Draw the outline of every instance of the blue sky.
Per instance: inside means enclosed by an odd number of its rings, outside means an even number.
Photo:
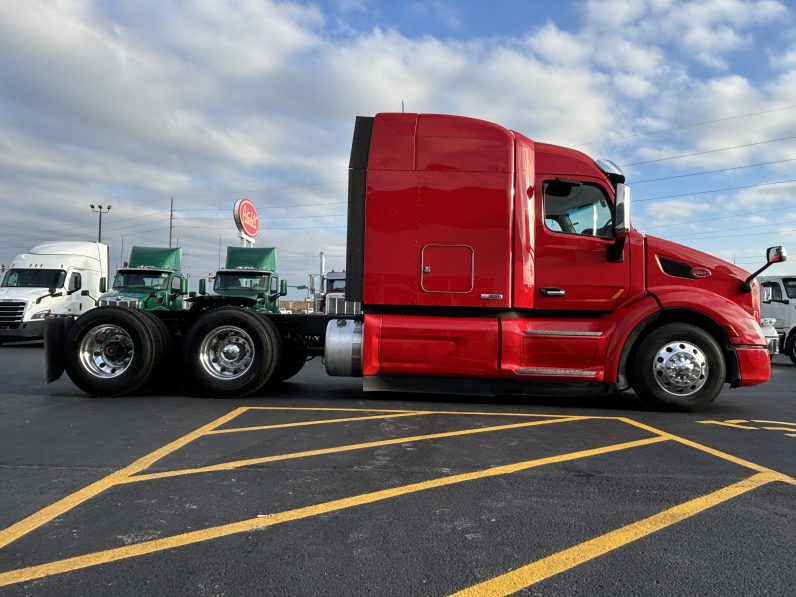
[[[568,145],[624,165],[634,196],[634,223],[640,230],[681,242],[754,269],[768,245],[785,244],[796,254],[796,93],[796,8],[783,0],[588,0],[568,2],[510,0],[487,2],[328,0],[317,2],[275,2],[271,0],[128,2],[10,0],[0,4],[0,198],[5,232],[0,237],[0,263],[38,242],[60,238],[93,238],[97,223],[88,203],[114,205],[103,221],[103,235],[116,265],[133,246],[167,243],[169,198],[175,201],[175,236],[186,251],[184,262],[191,275],[201,276],[218,266],[218,246],[238,243],[230,211],[235,200],[245,195],[255,201],[266,224],[258,244],[279,247],[280,267],[291,284],[300,284],[316,269],[318,251],[324,251],[332,268],[344,264],[346,166],[354,115],[401,110],[460,114],[495,121],[539,141]],[[796,272],[796,258],[776,271]]]

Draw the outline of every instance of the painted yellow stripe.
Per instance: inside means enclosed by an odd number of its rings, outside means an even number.
[[[696,442],[664,431],[628,418],[621,417],[620,420],[634,426],[657,434],[671,440],[696,449],[755,471],[763,473],[767,473],[777,476],[777,480],[784,482],[793,484],[794,480],[793,478],[763,466]]]
[[[147,468],[160,459],[192,442],[198,437],[232,420],[245,411],[245,406],[233,410],[227,414],[138,459],[129,465],[75,492],[8,527],[0,532],[0,548],[2,548],[20,537],[41,526],[126,479],[126,478]]]
[[[308,407],[278,407],[256,406],[247,406],[243,409],[249,410],[302,411],[306,412],[310,411],[327,412],[363,412],[386,413],[400,413],[413,412],[408,409],[381,409],[359,408]]]
[[[783,427],[767,426],[762,428],[762,429],[766,430],[775,431],[796,432],[796,427],[790,426],[792,427]]]
[[[205,435],[225,434],[241,432],[269,430],[276,429],[296,427],[329,424],[382,419],[390,419],[394,418],[416,416],[429,414],[429,411],[412,411],[414,412],[395,413],[367,416],[307,421],[278,424],[246,427],[239,427],[219,429],[207,432]]]
[[[775,425],[792,426],[796,426],[796,423],[792,422],[777,421],[765,420],[752,420],[751,422],[770,424]]]
[[[733,422],[726,421],[706,420],[695,421],[701,424],[706,424],[729,427],[735,429],[754,430],[758,430],[758,427],[743,425]]]
[[[455,431],[416,436],[402,437],[363,443],[343,445],[327,448],[226,462],[208,466],[159,472],[128,477],[119,481],[121,483],[132,483],[179,476],[231,470],[248,466],[293,459],[324,455],[391,445],[492,432],[509,430],[542,425],[569,422],[589,419],[584,416],[555,419],[548,419],[478,428],[471,428]]]
[[[625,526],[544,558],[525,566],[455,593],[454,597],[491,597],[508,595],[570,569],[651,534],[768,483],[778,480],[774,474],[758,473],[748,478],[714,492],[679,505],[637,522]]]
[[[574,416],[570,414],[548,413],[543,414],[533,413],[503,412],[495,411],[456,411],[434,410],[425,410],[421,412],[430,414],[451,415],[496,416],[519,417],[554,418],[561,418]],[[305,411],[320,411],[367,412],[407,413],[418,412],[409,409],[397,410],[375,409],[332,408],[316,407],[272,407],[250,406],[246,409],[253,410],[274,410],[278,411],[282,410]],[[598,419],[619,420],[619,417],[611,416],[589,416],[589,418]]]
[[[259,530],[279,524],[390,499],[418,492],[486,478],[515,473],[536,467],[610,453],[661,442],[667,439],[655,437],[538,459],[520,462],[467,473],[443,477],[399,487],[372,492],[310,506],[244,520],[233,523],[79,556],[6,572],[0,574],[0,587],[134,557],[185,546],[222,537]]]

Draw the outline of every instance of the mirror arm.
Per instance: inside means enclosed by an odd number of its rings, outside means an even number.
[[[749,276],[742,282],[741,287],[741,291],[745,293],[747,292],[751,292],[751,285],[753,280],[760,274],[772,265],[774,263],[767,263],[764,265]]]

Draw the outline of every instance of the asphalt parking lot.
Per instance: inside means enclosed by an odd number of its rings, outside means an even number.
[[[645,412],[627,398],[487,401],[478,397],[361,393],[359,380],[328,378],[314,360],[295,379],[266,396],[237,400],[213,400],[171,395],[92,400],[65,379],[44,387],[40,346],[0,346],[0,594],[17,595],[319,595],[649,595],[796,595],[796,368],[784,357],[775,358],[772,381],[762,387],[725,391],[709,411],[694,414]]]

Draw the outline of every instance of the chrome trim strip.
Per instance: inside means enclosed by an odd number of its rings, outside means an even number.
[[[568,376],[593,377],[597,375],[597,371],[570,369],[560,369],[538,368],[525,368],[521,369],[516,369],[515,372],[522,375],[545,375]]]
[[[603,332],[595,331],[583,331],[551,330],[525,330],[523,334],[530,335],[562,336],[581,336],[598,337],[603,335]]]

